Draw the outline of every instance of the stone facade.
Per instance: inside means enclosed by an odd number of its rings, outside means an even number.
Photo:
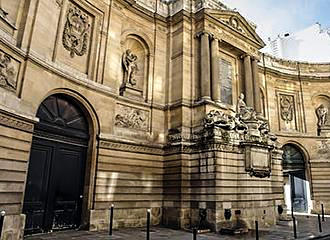
[[[0,209],[7,212],[2,239],[22,239],[25,220],[23,207],[31,148],[39,121],[36,115],[39,107],[46,98],[55,94],[68,96],[78,102],[86,116],[90,131],[87,154],[83,196],[81,225],[93,230],[107,230],[109,223],[109,207],[112,202],[116,206],[115,227],[138,227],[146,224],[146,209],[151,208],[152,223],[178,228],[186,228],[198,224],[200,212],[206,212],[206,226],[217,231],[238,219],[252,229],[254,220],[259,220],[262,226],[271,226],[279,217],[278,206],[284,206],[284,183],[281,145],[292,142],[304,151],[314,209],[317,213],[321,202],[330,208],[328,183],[330,179],[327,173],[329,169],[330,124],[321,124],[315,111],[321,106],[330,107],[330,65],[293,62],[277,59],[258,52],[265,44],[255,32],[255,26],[239,14],[215,0],[203,1],[182,0],[168,1],[127,0],[42,0],[36,1],[2,0],[0,20],[0,159]],[[231,221],[225,220],[225,211],[232,213]]]

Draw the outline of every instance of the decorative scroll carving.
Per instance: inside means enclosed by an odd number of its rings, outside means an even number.
[[[285,95],[280,95],[280,99],[281,117],[282,119],[287,122],[291,122],[293,120],[294,114],[294,98],[293,96]]]
[[[16,71],[12,64],[12,60],[10,56],[8,54],[1,52],[0,53],[0,86],[9,90],[15,91],[16,89]]]
[[[204,124],[205,128],[216,127],[226,130],[235,130],[238,132],[243,132],[247,131],[248,128],[246,124],[239,119],[238,117],[234,117],[232,116],[219,111],[218,111],[213,110],[208,113],[204,119]]]
[[[250,176],[254,176],[259,178],[263,178],[270,177],[271,171],[269,170],[264,171],[262,170],[254,170],[253,168],[250,172]]]
[[[57,7],[62,7],[63,3],[63,0],[55,0],[57,5],[59,6]]]
[[[253,108],[247,107],[244,101],[244,95],[241,93],[237,106],[237,113],[233,116],[220,111],[213,110],[208,113],[203,120],[203,132],[199,134],[200,138],[195,145],[208,146],[213,143],[221,143],[234,146],[238,146],[240,148],[245,149],[246,163],[246,171],[252,176],[260,178],[269,177],[271,172],[271,153],[273,149],[278,149],[279,145],[276,136],[270,132],[269,126],[267,121],[261,118],[258,119],[255,115],[255,112]]]
[[[245,34],[245,33],[243,29],[240,25],[238,18],[236,16],[232,16],[229,20],[229,25],[231,26],[238,31],[244,34]]]
[[[328,113],[328,108],[326,107],[322,104],[316,109],[316,114],[318,118],[318,127],[321,127],[326,125]]]
[[[135,73],[139,70],[137,65],[137,61],[138,57],[134,54],[132,53],[130,49],[128,49],[123,53],[122,60],[123,65],[124,69],[124,81],[123,85],[130,84],[131,86],[135,86],[136,84]]]
[[[121,105],[118,105],[117,113],[115,117],[115,126],[126,128],[136,129],[141,130],[148,131],[149,125],[149,113],[146,111],[139,109]]]
[[[75,55],[82,56],[87,52],[89,40],[90,23],[89,16],[77,7],[71,4],[70,4],[68,8],[67,17],[64,29],[62,40],[64,48],[70,52],[70,56],[73,58]]]

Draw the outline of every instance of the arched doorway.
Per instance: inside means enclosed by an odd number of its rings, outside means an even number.
[[[308,212],[309,208],[310,195],[309,184],[307,177],[306,170],[305,158],[303,152],[296,145],[292,144],[287,144],[283,146],[283,168],[285,187],[285,200],[289,210],[296,212]]]
[[[37,112],[37,117],[41,120],[35,127],[29,162],[28,174],[26,184],[23,212],[26,216],[25,234],[76,228],[80,225],[83,197],[84,181],[89,134],[89,129],[88,122],[84,113],[77,102],[73,98],[63,94],[56,94],[49,97],[42,102]]]

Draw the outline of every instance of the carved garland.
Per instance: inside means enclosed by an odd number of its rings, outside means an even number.
[[[67,13],[67,17],[64,29],[62,40],[64,48],[70,52],[70,56],[73,58],[75,55],[82,56],[87,52],[89,39],[90,23],[89,16],[77,7],[71,4],[70,5]]]

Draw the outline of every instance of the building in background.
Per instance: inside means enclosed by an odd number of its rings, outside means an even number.
[[[262,51],[270,54],[279,58],[290,60],[310,62],[330,62],[330,28],[322,28],[321,24],[317,23],[298,32],[294,33],[287,33],[279,35],[276,39],[269,39],[267,46]]]

